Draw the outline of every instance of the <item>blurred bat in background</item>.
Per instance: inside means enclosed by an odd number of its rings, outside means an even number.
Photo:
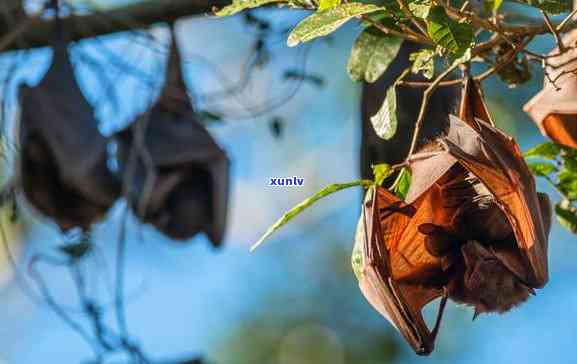
[[[112,174],[107,165],[107,139],[99,132],[93,109],[83,95],[74,77],[74,70],[70,62],[66,45],[62,39],[55,42],[52,64],[44,77],[38,85],[33,87],[22,85],[19,91],[21,111],[18,136],[20,150],[19,154],[17,183],[22,189],[26,200],[41,213],[52,220],[64,231],[77,227],[85,229],[104,215],[120,194],[120,183]]]
[[[219,147],[205,128],[199,121],[189,100],[182,75],[180,59],[175,38],[173,37],[167,69],[166,83],[158,100],[152,108],[141,116],[127,128],[118,132],[116,136],[119,143],[118,156],[121,171],[125,185],[125,193],[131,207],[144,222],[154,225],[157,229],[171,238],[180,240],[189,239],[201,231],[207,234],[214,246],[219,246],[223,238],[226,223],[229,179],[229,161],[224,151]]]

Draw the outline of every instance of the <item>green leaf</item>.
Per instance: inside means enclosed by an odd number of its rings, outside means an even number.
[[[503,0],[485,0],[483,3],[483,7],[485,11],[485,12],[489,13],[494,12],[492,13],[496,13],[502,4],[503,2]]]
[[[430,49],[424,49],[413,53],[409,56],[409,60],[413,62],[411,67],[411,71],[416,74],[421,72],[425,78],[430,79],[434,76],[434,63],[435,51]]]
[[[516,2],[526,4],[530,6],[538,8],[548,13],[553,14],[558,14],[571,11],[572,9],[572,0],[516,0]]]
[[[390,165],[385,163],[381,163],[383,164],[372,165],[372,169],[374,177],[375,184],[379,186],[381,186],[385,179],[390,176],[393,172],[393,171]]]
[[[559,146],[562,150],[561,155],[561,159],[563,163],[563,167],[568,170],[573,172],[577,172],[577,150],[570,147],[562,146],[564,145],[559,145]]]
[[[294,218],[296,216],[321,199],[329,195],[344,189],[359,186],[368,187],[374,184],[373,182],[368,180],[358,180],[347,183],[329,185],[310,197],[298,204],[286,213],[271,226],[267,230],[257,242],[253,244],[250,250],[253,251],[259,246],[274,232]]]
[[[334,8],[340,5],[341,4],[341,0],[320,0],[319,3],[319,8],[318,10],[320,11],[332,8]]]
[[[381,138],[387,140],[392,138],[396,133],[398,121],[397,116],[397,111],[396,90],[394,85],[388,89],[383,102],[377,113],[370,118],[371,122],[376,134]]]
[[[561,149],[557,144],[549,142],[545,142],[534,147],[530,149],[526,152],[524,154],[525,157],[538,157],[550,160],[555,160],[558,154],[560,153]]]
[[[406,197],[410,187],[411,181],[411,174],[409,169],[405,167],[402,169],[393,185],[393,191],[397,197],[404,200]]]
[[[408,7],[410,11],[414,16],[418,18],[425,19],[427,18],[431,9],[431,1],[429,0],[416,0],[416,1],[409,2]]]
[[[232,4],[226,6],[219,10],[214,9],[214,15],[221,17],[230,16],[242,11],[248,9],[259,7],[267,4],[274,3],[280,3],[284,1],[280,0],[233,0]]]
[[[577,208],[572,206],[571,202],[567,200],[563,200],[555,206],[555,210],[558,222],[564,227],[573,233],[577,235]]]
[[[387,35],[373,28],[366,28],[357,38],[353,46],[347,67],[348,72],[351,78],[356,81],[365,81],[372,83],[378,80],[380,76],[384,73],[396,56],[402,43],[402,39],[393,36]]]
[[[533,174],[537,176],[546,177],[553,173],[557,171],[557,167],[553,164],[544,162],[529,162],[528,165],[529,169],[531,170]]]
[[[444,8],[440,6],[436,6],[431,9],[427,18],[427,31],[430,37],[434,42],[452,53],[459,55],[463,54],[466,50],[472,46],[474,39],[474,35],[473,28],[468,23],[460,23],[450,18],[446,13]]]
[[[351,256],[351,265],[354,273],[358,280],[363,279],[364,263],[364,243],[365,235],[364,210],[358,221],[356,230],[354,243],[353,250]]]
[[[577,173],[566,169],[563,169],[558,176],[558,187],[568,199],[572,201],[577,200]]]
[[[355,236],[353,250],[351,256],[351,263],[353,271],[358,280],[363,279],[364,265],[364,242],[366,237],[365,224],[364,220],[365,216],[364,214],[365,212],[363,207],[361,215],[358,221]],[[373,193],[376,191],[372,188],[367,190],[364,199],[363,206],[370,200]]]
[[[355,2],[342,4],[334,8],[319,11],[301,21],[293,30],[290,34],[287,41],[287,45],[291,47],[295,46],[302,42],[306,42],[319,37],[327,35],[333,32],[352,18],[381,10],[382,8],[372,4],[354,3]]]

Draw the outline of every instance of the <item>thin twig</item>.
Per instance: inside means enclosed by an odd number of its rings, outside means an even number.
[[[433,81],[399,81],[397,85],[397,86],[416,87],[427,87],[431,85]],[[446,87],[453,86],[464,83],[464,78],[458,78],[458,79],[443,81],[438,84],[437,87]]]
[[[66,263],[54,260],[53,258],[37,255],[31,261],[29,267],[30,276],[36,283],[43,296],[46,303],[56,315],[60,317],[71,329],[79,334],[92,348],[96,356],[100,359],[102,354],[99,347],[94,342],[89,334],[85,331],[83,327],[71,318],[54,299],[51,294],[42,277],[35,268],[36,263],[42,261],[47,262],[50,264],[62,265],[66,266]]]
[[[397,2],[402,12],[408,17],[411,22],[421,33],[423,35],[427,38],[427,32],[423,26],[419,21],[411,12],[404,1],[405,0],[397,0]]]
[[[540,11],[544,19],[545,24],[546,24],[550,31],[553,35],[555,39],[560,52],[564,52],[565,48],[563,44],[563,42],[557,29],[553,26],[549,17],[545,11],[542,10]]]
[[[569,15],[565,18],[563,20],[556,28],[557,32],[564,32],[565,29],[564,29],[566,25],[570,22],[577,13],[577,7],[575,7]]]
[[[433,45],[433,42],[427,38],[423,36],[418,36],[411,34],[407,34],[388,28],[381,24],[373,20],[369,17],[365,15],[361,16],[362,19],[381,31],[386,34],[398,36],[398,37],[415,42],[420,44],[429,45]]]
[[[530,36],[523,42],[515,47],[508,58],[504,61],[498,64],[486,71],[474,77],[475,81],[480,82],[486,79],[495,73],[500,71],[504,67],[513,61],[521,50],[523,50],[534,37]]]
[[[459,62],[455,62],[449,67],[434,80],[423,93],[423,98],[416,123],[415,124],[415,128],[410,148],[408,154],[407,159],[411,157],[415,150],[420,132],[421,127],[424,119],[428,104],[430,98],[432,94],[445,77],[449,75],[453,71],[458,68],[460,64]]]
[[[121,336],[126,338],[128,334],[128,327],[125,314],[124,295],[124,274],[125,264],[126,242],[126,228],[128,212],[128,208],[126,207],[123,212],[120,224],[121,224],[119,234],[117,246],[116,266],[115,301],[115,312],[118,326]]]
[[[20,22],[15,29],[14,29],[9,33],[0,38],[0,53],[7,48],[25,32],[31,24],[33,20],[37,20],[33,16]]]

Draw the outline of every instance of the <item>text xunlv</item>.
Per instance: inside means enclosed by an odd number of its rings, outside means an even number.
[[[304,178],[300,178],[296,176],[292,176],[294,177],[271,177],[270,179],[269,186],[283,186],[281,187],[290,186],[303,186],[304,184]]]

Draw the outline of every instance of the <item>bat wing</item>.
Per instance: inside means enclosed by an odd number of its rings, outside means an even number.
[[[448,153],[439,146],[430,145],[422,151],[412,156],[409,161],[413,178],[406,199],[410,204],[427,191],[444,175],[454,166],[457,161],[450,153]],[[480,119],[494,126],[494,124],[484,100],[479,84],[471,78],[467,78],[463,86],[459,111],[460,118],[472,127],[478,130],[478,127],[476,119]],[[479,150],[479,140],[474,137],[475,133],[464,125],[452,123],[449,128],[447,138],[455,143],[465,150],[471,152]]]
[[[525,272],[520,278],[532,287],[539,288],[545,285],[548,279],[548,268],[547,257],[548,241],[546,229],[547,217],[542,215],[549,213],[550,208],[543,212],[541,207],[545,204],[544,198],[538,199],[534,179],[522,157],[520,150],[514,140],[480,119],[477,119],[478,130],[476,136],[469,134],[469,138],[474,138],[480,149],[468,151],[464,150],[461,146],[448,138],[445,141],[449,152],[458,159],[460,164],[477,176],[494,195],[509,221],[513,229],[517,243],[527,267]],[[461,127],[467,124],[455,117],[451,117],[451,124]]]
[[[415,154],[409,160],[412,176],[412,182],[406,197],[407,203],[412,203],[419,198],[438,182],[440,178],[444,175],[457,163],[457,159],[439,145],[431,147],[426,151]],[[480,142],[475,131],[463,123],[456,123],[452,122],[445,138],[460,146],[465,151],[473,155],[477,154],[480,149]]]
[[[386,318],[405,337],[417,354],[426,355],[433,351],[436,329],[433,334],[424,322],[421,311],[426,304],[442,295],[442,287],[437,285],[431,272],[435,267],[434,260],[425,251],[422,237],[418,237],[417,227],[413,225],[418,212],[414,207],[405,203],[382,188],[368,190],[370,195],[363,209],[364,244],[363,249],[364,269],[359,282],[361,290],[372,306]],[[420,272],[424,282],[418,283],[416,279]],[[406,261],[399,263],[404,254]],[[410,239],[417,236],[416,242]]]
[[[480,85],[475,80],[470,77],[467,77],[463,86],[460,108],[459,109],[459,118],[470,125],[476,125],[475,119],[480,119],[493,126],[494,124],[484,99]]]

